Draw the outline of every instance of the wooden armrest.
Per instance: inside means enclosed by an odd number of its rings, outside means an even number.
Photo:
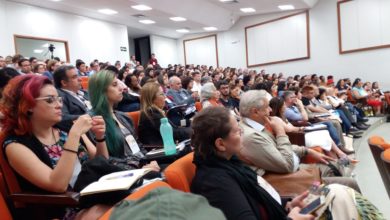
[[[304,132],[288,132],[287,134],[292,145],[293,144],[301,146],[305,146],[305,136]]]
[[[291,124],[295,126],[296,127],[308,126],[311,124],[307,121],[291,121]]]
[[[48,194],[30,193],[26,193],[22,192],[24,193],[17,193],[9,195],[14,202],[18,202],[37,205],[52,205],[71,206],[78,206],[79,204],[78,199],[79,201],[79,193],[75,192],[66,192],[62,194]]]
[[[164,147],[161,145],[162,146],[158,145],[141,145],[148,151],[149,151],[153,149],[159,149]]]
[[[280,195],[281,199],[281,200],[285,200],[290,201],[296,197],[298,195],[294,194],[287,194],[285,195]]]

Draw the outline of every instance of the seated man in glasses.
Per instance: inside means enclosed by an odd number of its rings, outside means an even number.
[[[68,65],[70,66],[62,66],[57,69],[53,74],[55,87],[56,87],[59,95],[63,100],[62,112],[63,116],[61,121],[57,125],[59,128],[65,131],[69,131],[74,122],[79,116],[87,113],[92,107],[89,101],[88,95],[86,91],[81,90],[81,83],[78,75],[77,70],[74,66]]]

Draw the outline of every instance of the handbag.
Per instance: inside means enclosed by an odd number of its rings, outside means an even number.
[[[275,189],[280,195],[285,196],[298,195],[306,191],[312,186],[314,182],[321,182],[320,172],[319,168],[314,166],[310,166],[304,169],[300,169],[295,172],[287,174],[267,173],[262,177],[269,182]]]
[[[103,176],[114,172],[123,171],[122,168],[112,164],[105,158],[102,156],[99,156],[87,161],[83,164],[73,189],[74,191],[79,192],[87,186],[92,183],[99,180],[99,178]],[[141,185],[143,181],[143,178],[141,178],[127,190],[114,191],[101,193],[82,196],[79,199],[79,206],[82,208],[88,208],[94,205],[99,204],[113,205],[123,199],[130,194],[133,189]]]

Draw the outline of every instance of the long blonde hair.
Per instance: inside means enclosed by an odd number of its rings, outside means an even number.
[[[160,111],[161,114],[165,116],[165,115],[164,111],[154,104],[154,100],[155,100],[160,90],[160,86],[158,83],[154,82],[149,82],[142,86],[140,97],[141,108],[140,106],[141,114],[142,112],[150,119],[151,119],[151,115],[150,114],[151,110],[155,109]]]

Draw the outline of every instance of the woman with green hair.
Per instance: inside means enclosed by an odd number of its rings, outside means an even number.
[[[108,148],[110,159],[114,164],[119,161],[124,161],[128,166],[124,167],[128,169],[134,169],[141,168],[139,163],[146,152],[144,148],[136,142],[137,136],[135,132],[133,122],[125,113],[114,110],[114,106],[122,100],[123,96],[123,88],[116,77],[114,72],[107,70],[104,70],[92,75],[89,80],[89,88],[88,88],[90,99],[92,105],[93,115],[99,115],[103,117],[106,124],[106,135],[104,139],[100,140],[94,140],[98,142],[105,140]],[[145,167],[151,168],[155,171],[160,171],[158,164],[154,161],[142,167],[147,168]]]

